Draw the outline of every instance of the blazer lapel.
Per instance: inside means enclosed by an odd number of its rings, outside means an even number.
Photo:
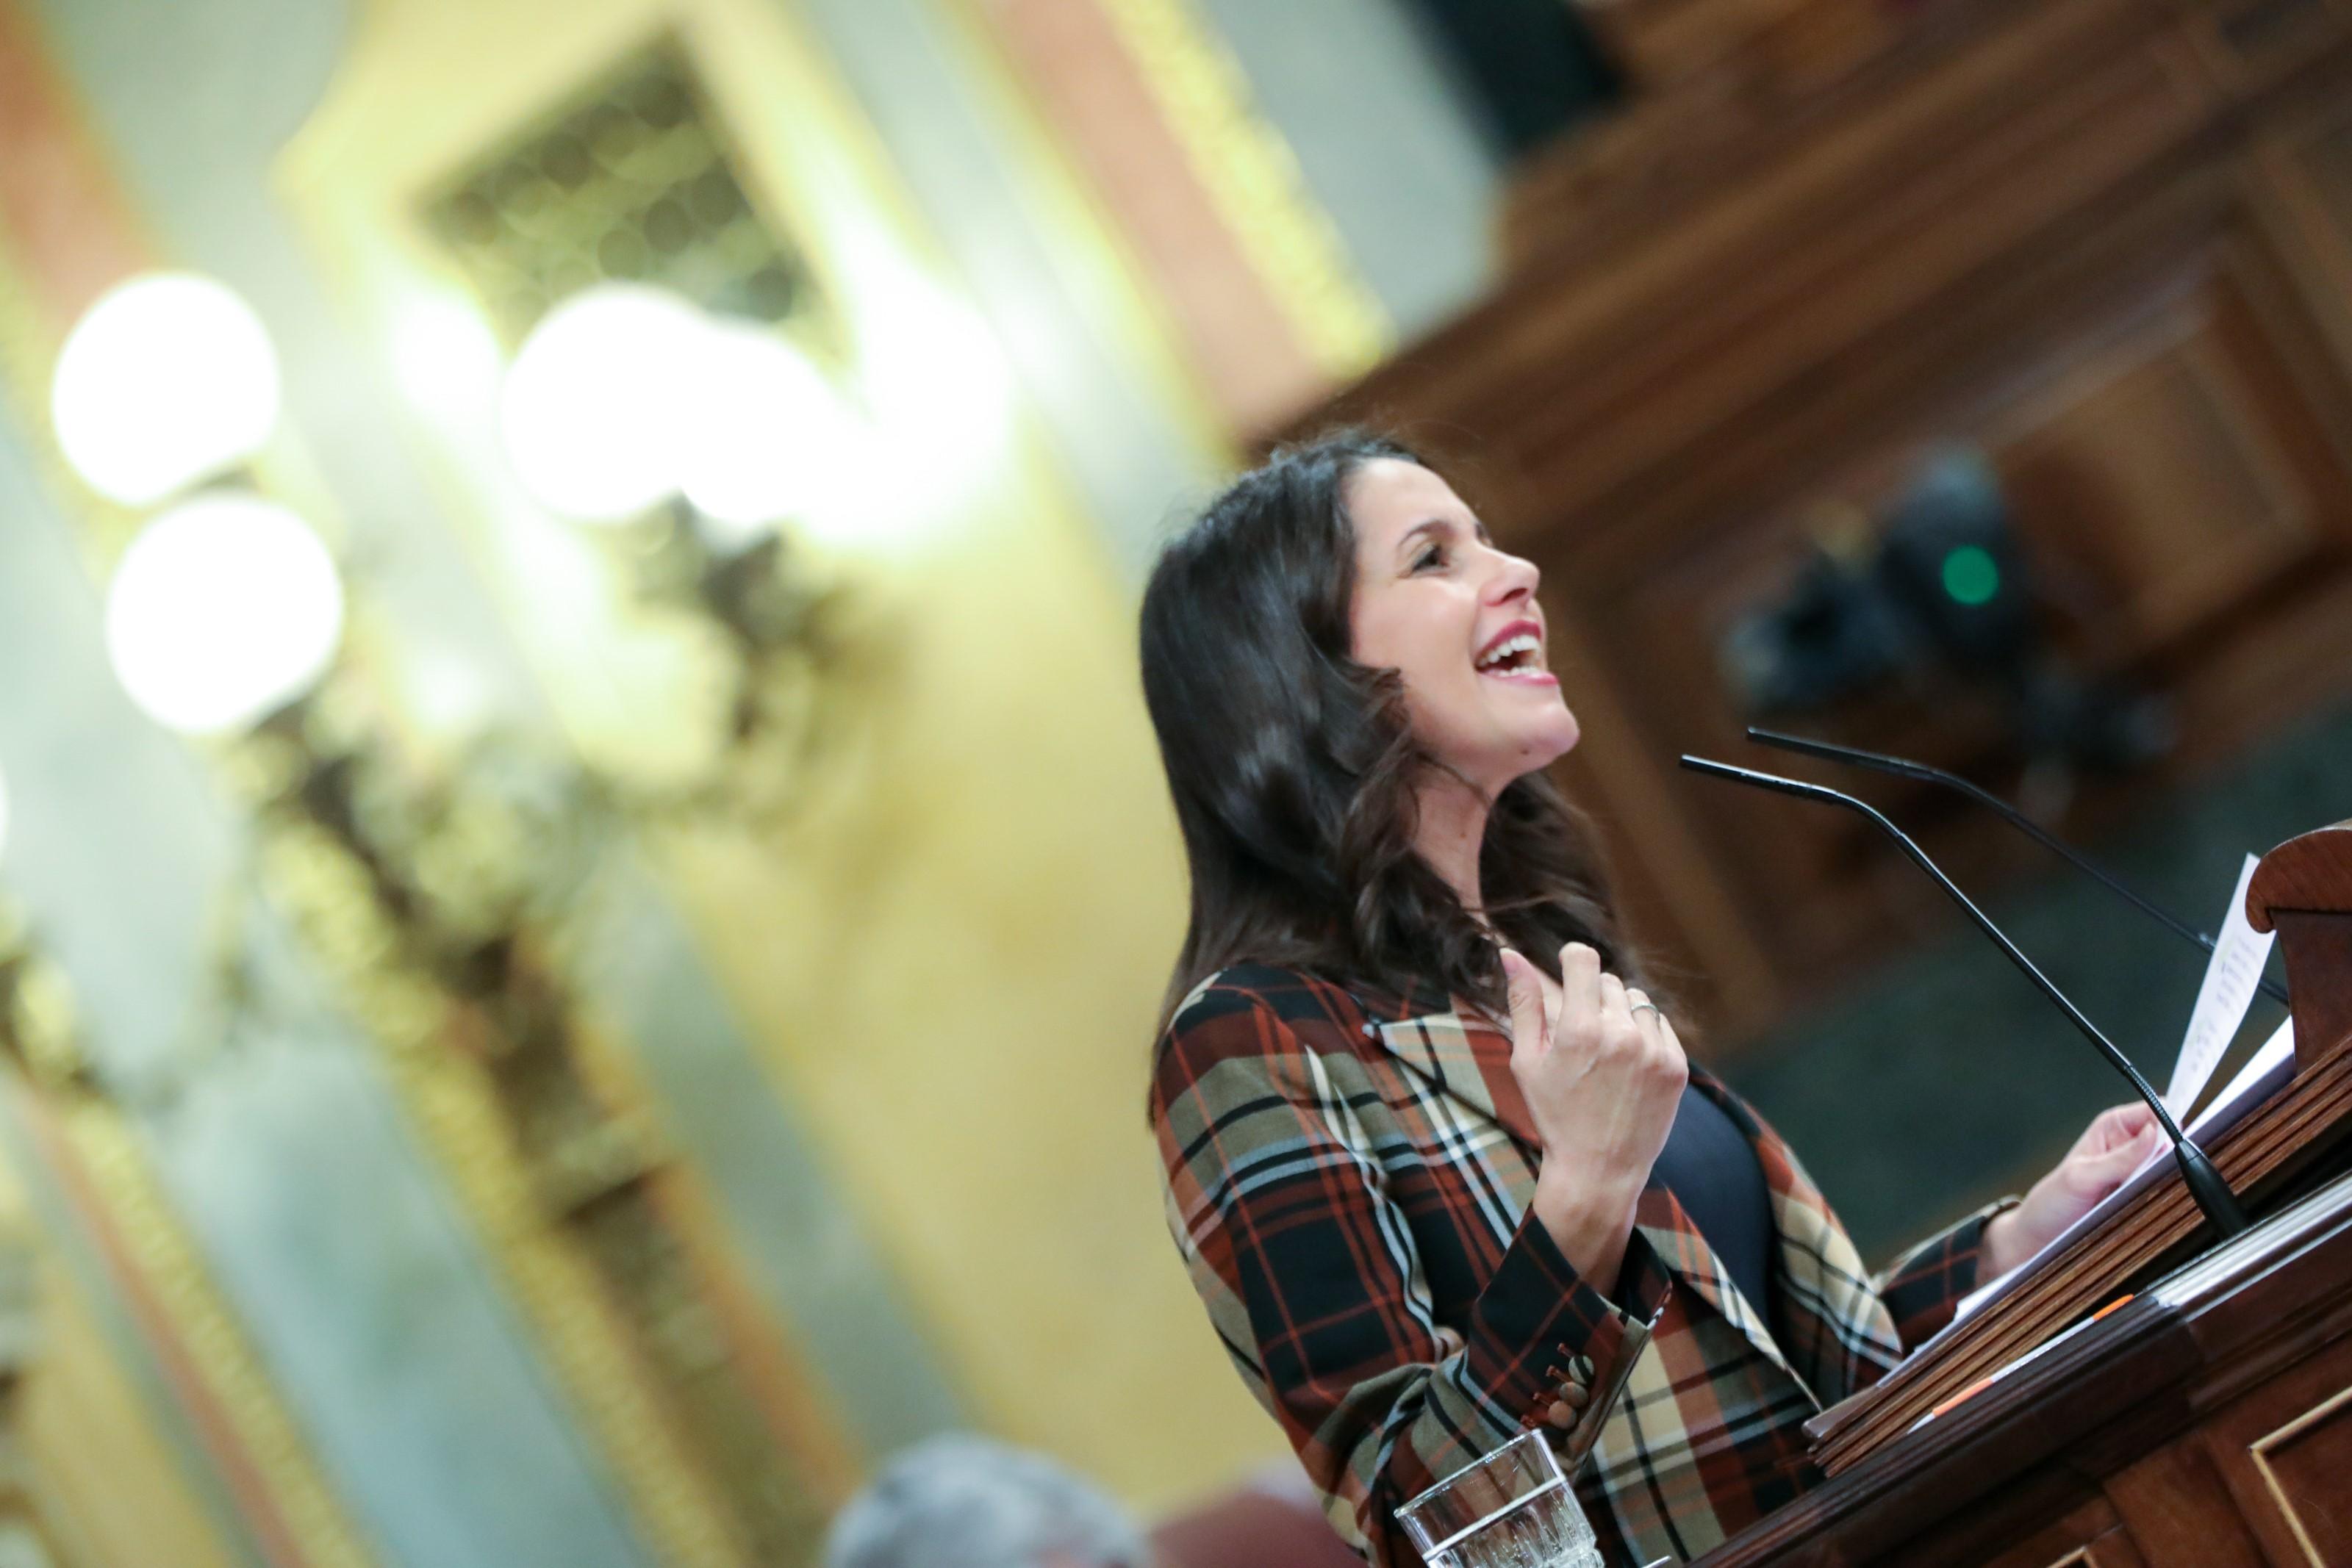
[[[1823,1404],[1834,1403],[1876,1379],[1903,1358],[1899,1334],[1864,1261],[1830,1207],[1779,1134],[1711,1075],[1694,1069],[1693,1082],[1718,1103],[1751,1140],[1766,1178],[1780,1241],[1781,1325],[1795,1370]]]
[[[1751,1303],[1736,1286],[1698,1228],[1671,1191],[1654,1176],[1636,1204],[1635,1227],[1664,1266],[1745,1337],[1758,1352],[1785,1372],[1796,1376],[1769,1327],[1763,1303]]]
[[[1511,1040],[1507,1031],[1476,1012],[1441,1004],[1434,1009],[1372,1026],[1381,1047],[1442,1092],[1505,1129],[1532,1153],[1541,1146],[1524,1097],[1510,1067]]]

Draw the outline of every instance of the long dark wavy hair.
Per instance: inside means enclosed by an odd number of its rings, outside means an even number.
[[[1507,1005],[1496,947],[1448,884],[1415,851],[1416,790],[1440,765],[1410,734],[1400,673],[1357,663],[1349,654],[1357,548],[1344,492],[1360,465],[1381,457],[1428,465],[1410,447],[1386,436],[1347,429],[1280,451],[1231,485],[1161,553],[1144,593],[1139,633],[1143,685],[1189,860],[1192,913],[1160,1020],[1205,977],[1242,961],[1286,966],[1406,997],[1429,985],[1498,1011]],[[1613,916],[1593,832],[1552,781],[1538,771],[1506,787],[1491,809],[1479,859],[1486,915],[1511,946],[1557,977],[1559,948],[1572,939],[1593,945],[1610,971],[1638,985],[1641,967]]]

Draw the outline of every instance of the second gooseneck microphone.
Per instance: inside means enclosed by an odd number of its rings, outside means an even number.
[[[2004,821],[2071,865],[2154,921],[2210,955],[2215,950],[2215,939],[2145,897],[1993,793],[1956,774],[1913,760],[1750,726],[1746,732],[1748,738],[1759,744],[1932,784],[1959,793],[2000,816]],[[2283,1006],[2291,1005],[2287,989],[2265,977],[2256,982],[2261,991]]]
[[[1747,785],[1840,806],[1864,816],[1884,831],[1963,909],[1969,917],[2103,1054],[2149,1106],[2169,1140],[2184,1181],[2201,1211],[2224,1239],[2247,1229],[2249,1222],[2225,1179],[2200,1148],[2185,1133],[2153,1088],[2128,1060],[1916,843],[1886,817],[1861,800],[1824,787],[1684,754],[1679,762],[1686,769]]]

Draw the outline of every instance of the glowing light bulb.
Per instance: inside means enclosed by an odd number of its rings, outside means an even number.
[[[334,563],[318,536],[292,511],[252,495],[226,493],[199,497],[155,518],[126,549],[109,586],[104,622],[107,645],[116,674],[135,703],[159,723],[184,734],[218,734],[254,722],[308,690],[329,667],[340,640],[345,602]]]
[[[746,323],[707,324],[683,395],[691,411],[679,452],[681,487],[688,500],[733,542],[754,538],[782,521],[838,511],[853,462],[856,438],[845,411],[817,368],[775,331]]]
[[[708,327],[694,306],[656,287],[615,284],[584,289],[552,308],[526,340],[509,370],[502,397],[502,425],[509,460],[525,487],[551,511],[584,522],[617,522],[628,519],[678,490],[686,418],[683,392]]]
[[[865,391],[888,445],[906,455],[907,471],[899,477],[925,481],[919,492],[928,500],[952,494],[979,478],[1004,457],[1013,406],[1013,372],[990,326],[973,308],[919,275],[900,268],[888,293],[888,308],[872,312],[860,326]]]
[[[478,312],[454,299],[427,295],[405,303],[392,334],[391,352],[395,375],[411,399],[423,407],[473,409],[496,392],[505,367],[502,348]]]
[[[89,308],[69,334],[60,352],[51,385],[51,413],[59,444],[69,464],[93,488],[120,502],[136,506],[151,504],[251,455],[267,443],[279,415],[279,371],[267,332],[250,308],[225,285],[200,276],[165,273],[139,277],[112,288]]]

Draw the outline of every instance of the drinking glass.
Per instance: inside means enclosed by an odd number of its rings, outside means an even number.
[[[1543,1434],[1530,1431],[1401,1505],[1396,1516],[1430,1568],[1606,1568],[1595,1540]]]

